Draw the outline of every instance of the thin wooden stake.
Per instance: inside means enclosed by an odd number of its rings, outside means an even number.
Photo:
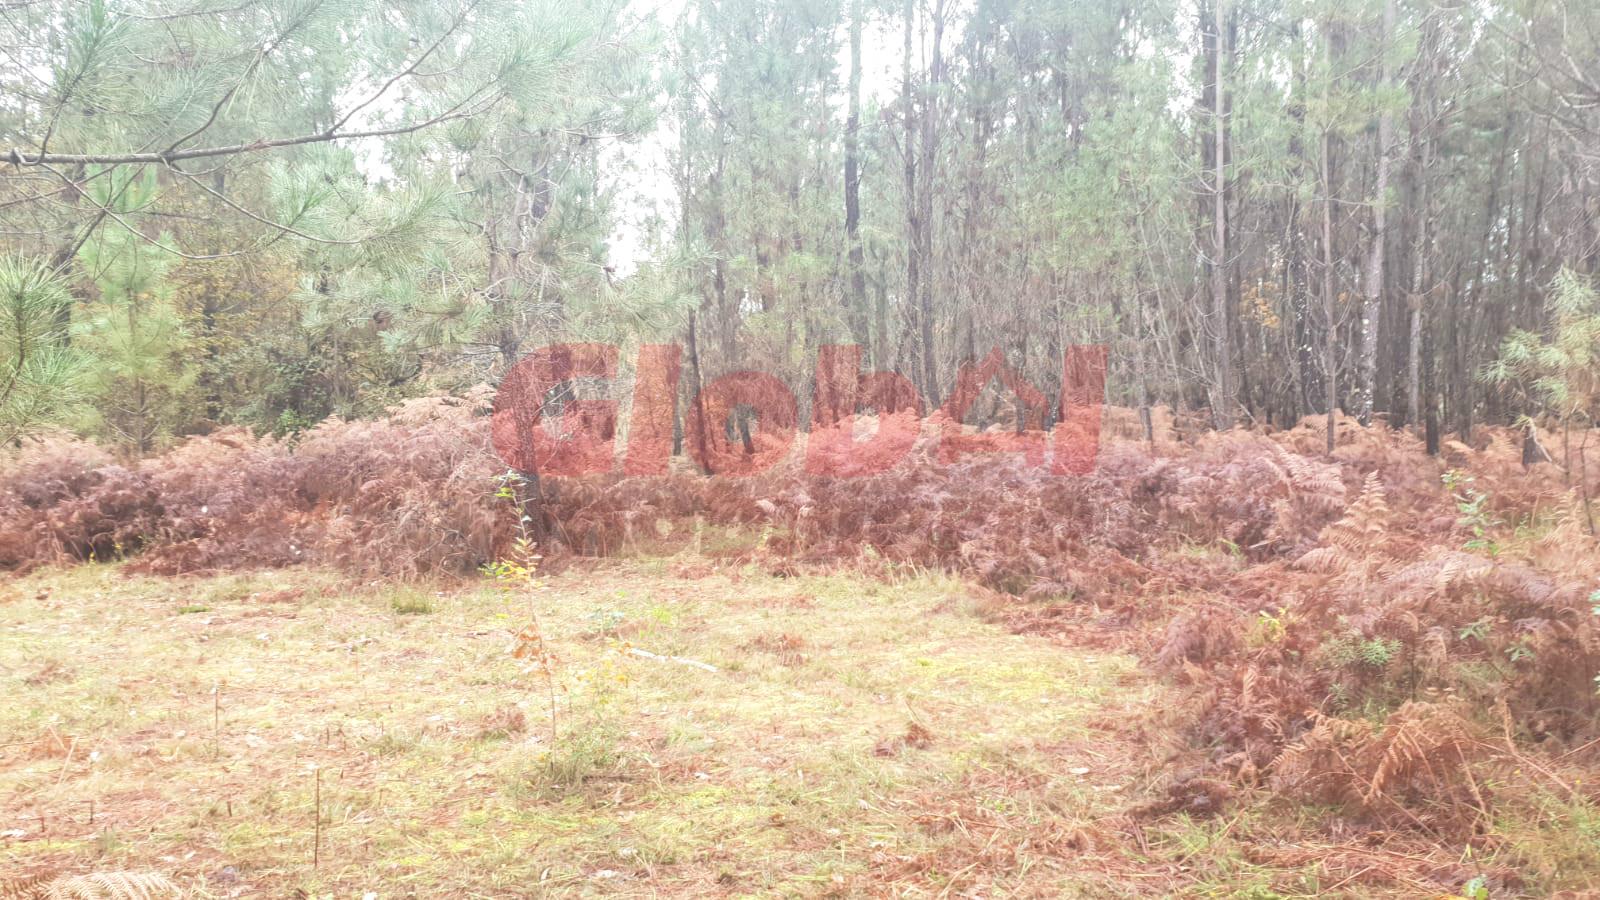
[[[74,737],[68,750],[57,779],[56,784],[59,788],[67,773],[68,768],[71,764],[77,741],[77,737]]]
[[[320,793],[320,767],[314,771],[315,780],[314,799],[315,809],[314,836],[313,868],[317,869],[320,864],[320,834],[321,830]]]

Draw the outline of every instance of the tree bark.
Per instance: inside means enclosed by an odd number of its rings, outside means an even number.
[[[850,53],[847,114],[844,145],[845,226],[849,285],[845,300],[847,321],[854,341],[868,351],[867,357],[877,363],[877,358],[872,352],[866,307],[863,248],[859,232],[860,214],[860,162],[859,145],[862,23],[863,15],[862,0],[852,0],[850,13],[849,36]]]
[[[1325,123],[1323,127],[1320,167],[1322,194],[1322,300],[1325,328],[1323,355],[1326,413],[1326,451],[1330,456],[1335,449],[1337,408],[1337,349],[1338,327],[1334,280],[1333,230],[1333,137],[1331,129]],[[1332,36],[1324,29],[1324,40],[1329,70],[1326,79],[1331,79],[1332,65]],[[1325,79],[1323,88],[1325,109],[1331,90],[1329,84]]]
[[[1431,144],[1424,138],[1418,169],[1418,222],[1413,254],[1412,280],[1407,306],[1409,321],[1407,362],[1407,421],[1414,428],[1421,428],[1421,381],[1423,314],[1426,297],[1430,291],[1429,281],[1430,188],[1428,172],[1431,161]]]
[[[1217,373],[1217,392],[1214,418],[1219,429],[1232,428],[1235,422],[1235,393],[1232,363],[1233,352],[1228,311],[1228,271],[1226,145],[1224,68],[1227,55],[1225,46],[1225,0],[1214,0],[1215,57],[1213,103],[1214,156],[1213,191],[1213,222],[1214,236],[1211,286],[1213,306],[1212,324]]]
[[[1376,382],[1379,328],[1381,318],[1384,281],[1384,259],[1387,230],[1387,211],[1390,164],[1389,160],[1392,118],[1386,107],[1380,112],[1377,133],[1377,168],[1373,214],[1373,236],[1367,260],[1364,298],[1362,310],[1361,386],[1358,404],[1358,418],[1362,425],[1371,425],[1377,387]],[[1381,86],[1387,88],[1391,79],[1390,46],[1395,24],[1395,0],[1385,0],[1379,50],[1381,61]]]
[[[929,70],[925,83],[921,128],[923,170],[920,191],[917,236],[926,270],[920,283],[918,296],[923,377],[930,400],[937,401],[939,390],[937,355],[934,340],[934,308],[933,293],[935,270],[933,263],[933,218],[934,180],[938,148],[938,119],[939,93],[943,75],[942,40],[945,23],[945,0],[936,0],[932,18],[932,40]]]
[[[915,0],[904,0],[904,39],[902,69],[903,138],[905,204],[907,220],[907,267],[905,300],[917,322],[920,332],[924,317],[920,307],[921,287],[921,257],[919,213],[919,196],[917,188],[917,161],[915,103],[912,79],[912,68],[915,22]],[[935,405],[934,386],[925,380],[926,360],[913,371],[920,393],[931,405]],[[924,344],[923,353],[928,351]]]

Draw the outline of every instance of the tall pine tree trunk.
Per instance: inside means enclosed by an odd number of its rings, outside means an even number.
[[[931,402],[938,399],[939,387],[937,357],[934,339],[933,287],[936,270],[933,264],[933,220],[934,178],[937,169],[939,93],[943,76],[942,40],[945,23],[945,0],[936,0],[932,18],[932,41],[929,71],[925,83],[921,128],[923,170],[918,207],[918,223],[917,236],[924,265],[918,296],[923,378]]]
[[[1217,372],[1217,394],[1214,416],[1218,429],[1231,428],[1235,421],[1235,393],[1232,363],[1232,339],[1228,310],[1228,260],[1225,101],[1224,65],[1227,55],[1225,46],[1225,0],[1214,0],[1214,30],[1215,52],[1213,108],[1214,144],[1213,202],[1214,256],[1212,268],[1213,333]]]
[[[849,286],[845,301],[847,319],[854,341],[870,350],[870,338],[866,306],[862,243],[859,232],[860,216],[860,176],[859,143],[863,0],[852,0],[849,29],[850,54],[847,115],[844,148],[845,224]],[[869,353],[868,358],[879,364],[877,357]]]
[[[1379,329],[1381,317],[1384,280],[1384,259],[1387,229],[1387,209],[1390,168],[1390,146],[1392,119],[1386,107],[1379,115],[1377,134],[1377,167],[1373,215],[1373,236],[1367,259],[1364,297],[1362,309],[1361,385],[1358,401],[1358,417],[1362,425],[1371,425],[1377,387],[1376,383]],[[1379,51],[1381,59],[1381,86],[1387,88],[1391,79],[1389,55],[1395,20],[1395,0],[1385,0]]]
[[[1425,136],[1417,168],[1420,183],[1418,191],[1417,230],[1413,253],[1412,281],[1407,306],[1409,319],[1407,389],[1407,421],[1414,427],[1421,428],[1421,382],[1423,314],[1425,299],[1429,291],[1429,273],[1430,189],[1428,171],[1431,164],[1431,145]]]
[[[1321,171],[1322,207],[1322,270],[1321,277],[1323,316],[1326,329],[1324,337],[1323,356],[1326,414],[1326,451],[1330,456],[1334,451],[1336,439],[1338,362],[1337,357],[1338,323],[1334,280],[1333,223],[1333,134],[1330,126],[1324,123],[1322,135]],[[1325,24],[1323,37],[1328,73],[1323,79],[1323,108],[1328,108],[1332,74],[1332,36]]]
[[[912,66],[915,24],[915,0],[904,0],[904,35],[901,100],[903,105],[904,200],[907,220],[906,248],[907,264],[905,301],[920,329],[925,320],[920,307],[921,287],[921,256],[919,214],[919,196],[917,188],[917,163],[915,102],[912,79]],[[926,364],[913,369],[913,378],[919,381],[919,391],[931,406],[935,403],[934,386],[925,380]]]
[[[1322,300],[1325,328],[1323,357],[1326,415],[1326,450],[1330,455],[1334,452],[1337,409],[1337,347],[1338,325],[1335,301],[1332,208],[1332,168],[1331,157],[1333,146],[1331,131],[1324,130],[1321,166],[1323,196],[1322,205]]]

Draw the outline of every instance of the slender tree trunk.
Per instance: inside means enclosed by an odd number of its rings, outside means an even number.
[[[1428,242],[1431,214],[1428,170],[1431,163],[1431,144],[1424,138],[1418,174],[1420,179],[1418,205],[1418,223],[1413,252],[1412,282],[1407,305],[1409,319],[1408,338],[1407,405],[1407,420],[1413,428],[1421,429],[1421,368],[1424,303],[1429,291],[1429,249]]]
[[[1537,329],[1540,323],[1542,306],[1530,301],[1531,284],[1535,281],[1543,255],[1542,248],[1547,192],[1548,169],[1552,155],[1549,125],[1547,121],[1544,129],[1543,152],[1538,176],[1533,214],[1525,219],[1528,234],[1523,243],[1523,256],[1518,265],[1518,314],[1516,321],[1519,327],[1531,330]]]
[[[719,358],[716,362],[725,372],[736,368],[737,340],[739,313],[736,300],[731,301],[727,286],[727,265],[728,249],[726,198],[723,185],[726,165],[726,142],[723,137],[725,126],[723,118],[719,115],[715,135],[717,149],[711,191],[712,208],[708,217],[708,234],[713,257],[712,283],[717,344]]]
[[[1227,55],[1225,46],[1225,0],[1214,0],[1215,56],[1213,112],[1214,146],[1213,200],[1214,258],[1212,264],[1213,333],[1217,372],[1216,426],[1220,429],[1230,429],[1235,424],[1235,396],[1231,332],[1229,320],[1226,153],[1225,94],[1224,72]]]
[[[873,343],[876,354],[875,368],[888,368],[892,363],[893,358],[890,347],[888,317],[889,304],[888,293],[888,268],[883,258],[879,257],[874,281],[873,328]]]
[[[1326,328],[1323,350],[1323,364],[1325,383],[1326,423],[1326,452],[1331,455],[1335,449],[1336,438],[1338,361],[1337,356],[1338,324],[1334,279],[1333,226],[1333,164],[1332,159],[1334,144],[1331,128],[1324,124],[1322,134],[1322,150],[1320,164],[1322,196],[1322,299],[1324,323]],[[1325,26],[1323,35],[1329,74],[1324,78],[1323,89],[1324,108],[1328,106],[1332,68],[1332,35]]]
[[[1331,133],[1324,132],[1324,144],[1321,164],[1324,195],[1322,207],[1322,297],[1325,328],[1323,357],[1326,415],[1326,450],[1330,455],[1334,451],[1337,409],[1337,346],[1338,324],[1334,289],[1331,164],[1329,158],[1332,151]]]
[[[1135,360],[1138,378],[1139,406],[1138,411],[1146,442],[1154,444],[1154,435],[1147,358],[1148,331],[1145,322],[1145,300],[1143,294],[1136,293],[1134,297],[1136,330],[1135,339]],[[1062,385],[1062,390],[1066,391],[1066,385]]]
[[[1407,396],[1407,421],[1414,428],[1420,428],[1421,394],[1420,385],[1422,330],[1422,310],[1424,299],[1423,293],[1412,293],[1409,305]],[[1419,260],[1419,266],[1423,265]]]
[[[1362,425],[1370,425],[1377,391],[1376,383],[1379,328],[1381,318],[1384,281],[1384,259],[1386,239],[1392,117],[1386,107],[1379,115],[1377,135],[1377,168],[1373,214],[1373,235],[1366,266],[1366,280],[1362,313],[1361,384],[1358,409],[1358,417]],[[1390,46],[1395,25],[1395,0],[1385,0],[1382,31],[1379,48],[1381,59],[1381,84],[1386,89],[1391,79]]]
[[[848,102],[844,147],[845,224],[849,288],[846,298],[847,319],[854,341],[870,350],[867,357],[877,363],[877,357],[872,353],[866,306],[862,242],[859,234],[860,212],[860,172],[859,145],[862,21],[863,17],[862,0],[851,0],[849,35],[850,52]]]
[[[1462,308],[1463,303],[1462,278],[1462,262],[1458,261],[1452,275],[1444,313],[1445,350],[1447,365],[1437,376],[1435,390],[1442,395],[1444,409],[1443,428],[1457,427],[1463,440],[1470,440],[1470,411],[1463,411],[1460,407],[1468,403],[1460,384],[1460,379],[1450,374],[1463,368]]]
[[[1297,190],[1288,191],[1286,278],[1294,320],[1293,336],[1297,390],[1295,419],[1319,407],[1317,395],[1320,383],[1317,379],[1311,289],[1309,275],[1307,227],[1307,210]],[[1305,54],[1301,27],[1298,21],[1291,25],[1291,40],[1294,51],[1294,69],[1289,110],[1291,127],[1288,144],[1292,176],[1297,185],[1310,177],[1306,152],[1305,129],[1307,79]]]
[[[915,23],[915,0],[904,0],[904,39],[902,69],[903,138],[905,203],[907,220],[907,268],[905,301],[920,329],[925,327],[931,335],[931,323],[924,323],[925,317],[920,307],[921,287],[921,257],[919,211],[920,206],[917,185],[917,161],[915,104],[912,77]],[[914,371],[913,377],[920,381],[919,391],[931,406],[936,403],[935,386],[924,378],[930,365],[924,360]],[[927,354],[928,349],[925,342],[922,353]]]
[[[693,393],[694,408],[692,414],[695,431],[692,437],[698,450],[698,457],[706,467],[708,474],[712,474],[707,450],[708,446],[708,430],[711,424],[706,422],[703,393],[704,384],[698,343],[695,310],[691,309],[688,314],[687,331],[687,339],[691,380],[690,389]]]
[[[932,22],[932,41],[929,74],[925,81],[921,126],[923,171],[920,189],[918,241],[925,266],[918,296],[924,382],[931,399],[937,400],[939,391],[937,356],[934,340],[934,308],[933,289],[936,270],[933,264],[933,202],[935,191],[934,178],[937,171],[939,93],[943,77],[942,40],[945,23],[945,0],[935,0]]]
[[[1431,244],[1433,221],[1431,181],[1434,146],[1434,135],[1438,114],[1435,79],[1438,26],[1432,14],[1424,14],[1410,112],[1410,178],[1416,190],[1409,219],[1414,222],[1411,247],[1411,279],[1406,306],[1408,320],[1407,365],[1407,424],[1418,434],[1426,437],[1429,429],[1425,418],[1433,418],[1423,409],[1423,358],[1431,342],[1425,343],[1424,327],[1427,298],[1433,294]]]

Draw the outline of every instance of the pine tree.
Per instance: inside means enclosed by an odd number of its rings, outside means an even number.
[[[87,305],[87,314],[77,322],[75,339],[87,358],[86,387],[95,404],[94,426],[122,447],[136,453],[147,453],[181,424],[184,394],[193,382],[196,360],[189,358],[187,336],[165,275],[178,258],[163,249],[172,239],[164,233],[153,240],[127,227],[102,231],[79,250],[79,262],[99,291],[99,300]],[[153,172],[138,180],[115,174],[99,182],[97,201],[109,208],[131,209],[148,200],[154,190]]]
[[[9,444],[63,418],[72,408],[78,394],[81,357],[67,344],[67,325],[72,300],[63,279],[36,262],[14,257],[0,257],[0,445]]]
[[[1576,429],[1581,436],[1576,452],[1579,485],[1591,533],[1595,528],[1590,507],[1586,458],[1587,445],[1596,421],[1594,411],[1600,399],[1600,296],[1591,280],[1564,267],[1555,278],[1548,302],[1553,315],[1548,337],[1525,330],[1516,330],[1502,343],[1499,357],[1483,370],[1483,379],[1491,384],[1521,387],[1556,419],[1563,434],[1563,464],[1570,474],[1574,464],[1570,435]],[[1532,427],[1531,419],[1524,417],[1524,427]]]

